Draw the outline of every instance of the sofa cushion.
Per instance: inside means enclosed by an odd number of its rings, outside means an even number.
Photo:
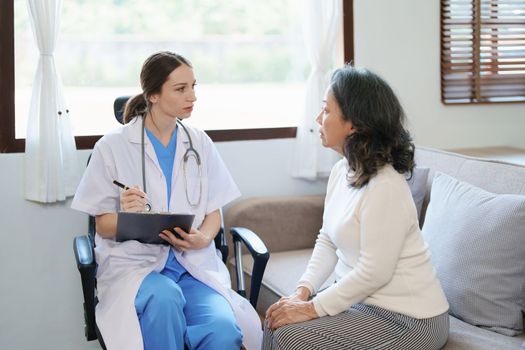
[[[451,316],[450,317],[450,334],[446,345],[441,350],[511,350],[519,350],[521,345],[525,340],[525,335],[514,337],[510,337],[502,335],[477,327],[471,325]]]
[[[450,314],[470,324],[487,328],[506,335],[514,335],[523,332],[522,310],[525,310],[525,226],[525,196],[510,194],[495,194],[491,193],[442,173],[436,173],[432,186],[430,201],[427,211],[423,228],[423,235],[430,248],[432,260],[450,305]]]
[[[305,270],[308,262],[312,254],[313,249],[302,249],[300,250],[294,250],[283,252],[272,253],[266,267],[262,284],[271,291],[280,296],[287,296],[294,292],[298,282]],[[246,273],[251,274],[251,270],[253,266],[253,260],[249,254],[243,255],[243,268]],[[326,288],[335,281],[335,274],[332,274],[325,282],[320,289]]]
[[[269,306],[278,301],[281,297],[289,295],[294,292],[298,282],[304,271],[311,256],[313,249],[302,249],[298,250],[293,250],[282,252],[271,253],[265,270],[257,305],[257,310],[260,314],[264,314]],[[249,289],[249,285],[253,264],[253,260],[249,253],[242,256],[243,265],[243,269],[247,278],[245,282],[247,283],[246,288]],[[335,281],[335,274],[332,274],[320,288],[326,288]],[[230,263],[232,277],[234,273],[234,258],[230,258]]]
[[[420,167],[415,167],[412,172],[412,176],[407,179],[407,182],[409,186],[417,211],[418,218],[420,218],[423,204],[425,198],[426,190],[426,186],[429,172],[430,168]]]
[[[230,227],[238,226],[248,228],[256,233],[264,242],[271,254],[281,251],[312,248],[321,227],[324,204],[324,195],[316,195],[312,196],[286,196],[256,197],[239,200],[230,206],[226,212],[224,218],[225,227],[228,231]]]

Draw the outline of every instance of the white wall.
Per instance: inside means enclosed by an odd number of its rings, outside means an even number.
[[[86,216],[68,209],[70,202],[46,206],[23,200],[23,154],[0,154],[0,178],[2,198],[0,206],[0,288],[0,349],[78,350],[99,348],[95,342],[88,343],[84,341],[80,282],[72,250],[72,240],[75,235],[83,234],[88,229]],[[356,63],[371,68],[389,81],[400,97],[409,117],[410,127],[418,144],[444,148],[501,145],[525,146],[525,139],[522,135],[525,128],[525,105],[443,106],[439,100],[439,2],[426,0],[355,0],[355,41]],[[324,192],[325,182],[309,182],[290,178],[288,168],[292,154],[293,140],[270,140],[262,141],[219,143],[218,148],[245,197],[287,194],[316,194]],[[82,162],[87,158],[88,151],[79,151]]]
[[[2,197],[0,216],[0,282],[1,286],[0,309],[0,349],[89,349],[88,344],[82,341],[83,331],[82,308],[80,283],[72,251],[72,241],[74,236],[87,231],[86,216],[68,209],[69,203],[46,206],[23,200],[23,154],[0,154]]]
[[[79,275],[75,265],[72,244],[74,236],[87,233],[87,216],[69,209],[70,200],[63,204],[43,205],[23,200],[23,183],[24,159],[23,154],[0,154],[0,178],[3,198],[0,213],[0,289],[0,349],[77,350],[99,348],[96,342],[85,342],[83,332],[82,295]],[[280,195],[319,194],[324,193],[325,181],[306,181],[291,178],[288,174],[293,147],[293,139],[217,143],[218,149],[245,197]],[[83,165],[86,161],[89,151],[78,151]]]
[[[355,60],[356,65],[367,67],[380,75],[390,83],[400,98],[409,119],[409,127],[417,144],[441,148],[450,148],[507,145],[525,148],[525,104],[509,104],[445,106],[441,103],[440,92],[440,44],[439,1],[421,0],[354,0]]]

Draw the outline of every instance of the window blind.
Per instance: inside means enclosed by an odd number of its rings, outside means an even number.
[[[525,0],[441,0],[441,90],[442,100],[444,104],[470,103],[525,102]]]

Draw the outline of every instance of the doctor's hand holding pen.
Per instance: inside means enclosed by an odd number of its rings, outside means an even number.
[[[178,250],[184,252],[188,250],[195,250],[205,248],[211,244],[220,228],[221,220],[220,210],[215,210],[207,215],[199,229],[191,228],[189,232],[184,231],[178,227],[174,228],[175,233],[168,230],[163,231],[158,235],[165,240]]]
[[[151,207],[148,201],[146,193],[140,190],[139,186],[130,187],[119,182],[114,179],[113,183],[124,190],[120,196],[120,205],[121,211],[128,212],[137,212],[150,211]]]
[[[137,186],[132,186],[134,187],[129,188],[121,193],[120,200],[120,206],[122,211],[129,212],[138,212],[149,211],[147,209],[149,204],[148,203],[146,194]]]
[[[148,201],[147,195],[137,186],[131,187],[123,184],[118,181],[114,180],[113,184],[123,189],[123,190],[120,196],[120,210],[127,212],[139,212],[150,211],[151,207]],[[107,213],[96,215],[95,219],[97,232],[101,237],[110,239],[116,237],[118,214],[112,211],[111,213]]]

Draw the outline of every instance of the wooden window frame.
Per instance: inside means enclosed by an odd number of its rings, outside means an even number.
[[[2,125],[0,129],[0,153],[12,153],[25,152],[25,139],[16,139],[15,134],[15,90],[14,33],[14,0],[0,0],[0,84],[2,92],[0,96],[0,121]],[[205,130],[213,141],[219,141],[258,140],[284,138],[292,138],[296,136],[297,127],[280,127],[277,128],[237,129],[229,130]],[[353,62],[354,53],[353,32],[353,0],[343,0],[344,62]],[[92,149],[94,145],[101,135],[94,135],[90,136],[75,136],[77,149]]]
[[[524,70],[525,54],[519,54],[524,50],[516,49],[512,51],[520,61],[516,62],[505,61],[506,57],[500,58],[501,52],[509,53],[509,51],[499,51],[501,47],[524,46],[525,34],[517,34],[515,38],[509,38],[507,33],[498,31],[501,28],[506,29],[525,25],[523,18],[513,18],[504,10],[500,13],[499,5],[509,4],[509,0],[472,0],[468,1],[450,0],[440,0],[440,9],[441,102],[447,105],[469,104],[525,103],[525,73],[519,73]],[[453,5],[458,6],[458,11],[455,16],[450,13]],[[458,37],[460,30],[469,30],[470,34],[462,34],[462,38]],[[503,70],[508,74],[500,74]],[[457,61],[453,62],[454,54]],[[455,38],[453,30],[457,31]],[[492,48],[488,52],[487,47]]]

